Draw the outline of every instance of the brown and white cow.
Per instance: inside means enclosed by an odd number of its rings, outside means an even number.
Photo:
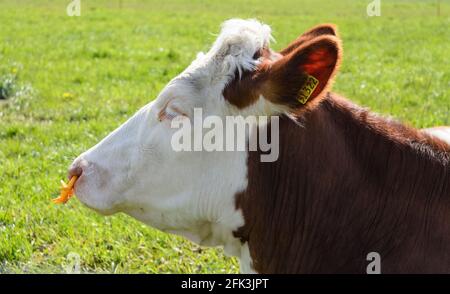
[[[81,175],[75,187],[76,196],[87,206],[103,214],[124,212],[160,230],[182,235],[202,245],[223,246],[227,253],[240,257],[242,273],[365,273],[368,262],[365,258],[370,251],[380,254],[382,273],[450,273],[450,144],[449,129],[420,131],[374,114],[329,91],[342,59],[342,44],[333,25],[320,25],[305,33],[279,53],[269,49],[270,27],[257,21],[233,19],[224,23],[220,34],[208,53],[199,55],[187,69],[169,83],[154,101],[144,107],[120,127],[75,160],[68,175]],[[194,108],[201,108],[205,116],[259,116],[266,115],[279,117],[279,160],[264,162],[260,161],[262,151],[215,151],[175,152],[170,140],[176,131],[170,124],[179,117],[192,119]],[[247,136],[251,136],[258,129],[253,127]]]

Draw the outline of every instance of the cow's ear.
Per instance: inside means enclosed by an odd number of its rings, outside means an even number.
[[[278,60],[272,63],[265,73],[265,82],[262,88],[262,93],[264,97],[274,103],[283,105],[294,111],[303,108],[308,105],[312,106],[323,97],[328,90],[337,71],[341,61],[342,53],[342,47],[341,42],[337,37],[331,36],[319,36],[303,44]]]
[[[301,35],[293,41],[285,48],[279,52],[280,54],[285,55],[286,55],[292,52],[292,51],[300,46],[306,42],[311,40],[319,36],[325,35],[334,36],[338,37],[338,34],[336,25],[332,24],[321,24],[319,25],[314,27],[310,29]]]

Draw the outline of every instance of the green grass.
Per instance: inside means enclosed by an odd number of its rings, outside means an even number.
[[[378,112],[391,115],[417,127],[450,124],[449,68],[450,50],[450,2],[442,1],[438,16],[436,1],[382,0],[382,17],[366,17],[366,6],[370,0],[320,1],[316,0],[240,1],[141,1],[82,1],[81,17],[68,17],[65,12],[68,1],[28,1],[2,0],[0,6],[0,85],[8,88],[8,100],[0,99],[0,272],[63,272],[69,252],[80,254],[82,270],[86,272],[207,273],[238,272],[238,265],[235,259],[225,257],[222,250],[201,248],[181,238],[165,234],[147,227],[125,215],[101,217],[74,200],[63,206],[52,205],[49,200],[58,193],[59,180],[65,177],[67,167],[76,156],[94,144],[124,121],[139,108],[154,98],[169,80],[186,67],[199,51],[206,51],[213,40],[221,22],[230,17],[257,18],[271,25],[277,42],[274,47],[279,49],[309,27],[322,22],[338,23],[344,43],[344,62],[333,89]]]

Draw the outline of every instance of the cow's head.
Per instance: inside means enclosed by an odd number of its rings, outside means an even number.
[[[233,254],[239,254],[239,246],[231,233],[243,224],[243,217],[235,206],[235,194],[245,189],[247,185],[247,152],[193,151],[177,152],[172,147],[172,137],[177,130],[170,127],[174,120],[193,117],[194,108],[202,108],[204,118],[212,115],[223,117],[237,115],[300,115],[303,110],[312,108],[326,92],[340,62],[341,46],[333,25],[321,25],[303,34],[282,51],[276,52],[269,48],[270,28],[254,20],[229,20],[223,24],[220,34],[207,54],[200,53],[194,61],[165,87],[155,100],[142,108],[126,122],[96,145],[79,156],[70,167],[69,176],[80,175],[75,187],[76,196],[86,205],[104,215],[121,211],[131,215],[161,230],[180,234],[204,245],[223,245]]]

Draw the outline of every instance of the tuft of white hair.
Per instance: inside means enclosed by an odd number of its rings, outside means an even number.
[[[227,83],[233,79],[237,73],[241,78],[244,71],[253,71],[260,61],[254,58],[255,53],[264,48],[269,48],[270,42],[274,40],[271,35],[271,30],[269,26],[254,19],[242,20],[244,19],[231,19],[224,22],[221,26],[221,30],[217,38],[210,49],[206,54],[200,52],[197,57],[176,79],[185,78],[191,81],[195,81],[199,88],[207,88],[211,92],[221,92]]]
[[[231,19],[224,22],[221,27],[221,32],[208,53],[216,62],[222,62],[222,69],[226,72],[238,70],[240,77],[244,70],[253,70],[258,61],[253,59],[254,54],[263,48],[269,47],[270,43],[273,39],[271,35],[271,28],[267,25],[260,22],[254,19],[245,20],[239,19]]]
[[[231,19],[226,21],[222,24],[220,33],[209,51],[205,54],[200,52],[197,57],[189,67],[185,70],[185,75],[193,76],[199,79],[203,79],[217,81],[225,78],[226,82],[238,72],[240,77],[244,71],[254,69],[259,61],[254,59],[254,54],[263,48],[269,48],[270,43],[273,39],[271,35],[271,30],[269,26],[254,19],[245,20],[239,19]]]

